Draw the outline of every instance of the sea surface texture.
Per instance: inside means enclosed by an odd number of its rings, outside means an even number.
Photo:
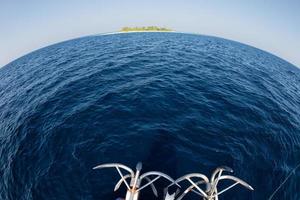
[[[219,196],[220,200],[267,199],[300,161],[300,70],[291,64],[275,56],[258,49],[232,41],[218,38],[198,35],[177,33],[128,33],[85,37],[56,44],[36,51],[16,60],[0,69],[0,200],[26,200],[37,199],[46,200],[83,199],[112,200],[125,194],[124,184],[117,193],[113,192],[115,183],[120,179],[116,169],[91,170],[95,165],[111,162],[123,163],[134,169],[138,161],[143,161],[143,171],[157,170],[168,174],[174,178],[193,172],[203,173],[209,176],[216,167],[225,165],[234,169],[234,175],[251,184],[255,190],[251,191],[238,186]],[[300,170],[297,170],[273,198],[275,199],[300,200]],[[145,190],[140,194],[141,200],[162,199],[163,187],[170,183],[161,179],[156,185],[160,198],[156,198],[151,192],[151,187]],[[193,194],[188,194],[185,199],[201,199]],[[220,186],[232,183],[223,181]]]

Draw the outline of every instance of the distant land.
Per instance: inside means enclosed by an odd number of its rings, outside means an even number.
[[[145,31],[163,31],[167,32],[174,31],[171,29],[163,27],[152,26],[148,26],[146,27],[124,27],[119,31],[122,32],[130,32]]]

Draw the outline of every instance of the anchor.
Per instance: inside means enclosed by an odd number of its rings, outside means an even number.
[[[125,198],[125,200],[138,200],[139,198],[140,191],[147,187],[147,186],[151,186],[153,192],[156,197],[158,197],[157,189],[155,187],[153,183],[162,177],[173,183],[177,185],[173,179],[169,176],[161,172],[156,171],[152,171],[141,174],[142,167],[142,163],[140,161],[136,166],[136,170],[135,172],[130,168],[122,164],[116,163],[112,163],[99,165],[93,168],[94,169],[112,168],[116,168],[121,178],[117,183],[115,186],[114,191],[117,191],[123,182],[126,186],[127,190]],[[130,173],[124,176],[122,172],[121,173],[121,169],[125,170],[126,171]],[[145,180],[148,182],[143,185],[143,180]],[[126,179],[130,179],[130,183],[127,182]],[[156,176],[152,179],[150,179],[151,176]]]
[[[218,200],[220,195],[235,186],[239,184],[245,187],[250,190],[254,190],[249,184],[242,180],[234,176],[228,175],[222,175],[223,172],[226,172],[233,173],[233,171],[230,167],[222,166],[224,167],[219,167],[215,170],[209,180],[208,177],[203,174],[199,173],[193,173],[185,175],[179,178],[173,183],[171,184],[165,189],[166,191],[164,200],[182,200],[189,192],[193,192],[200,196],[204,200]],[[174,193],[170,195],[168,192],[168,188],[174,184],[178,184],[183,181],[187,181],[191,184],[182,194],[178,196],[178,192]],[[234,183],[226,188],[218,192],[218,188],[217,187],[220,180],[230,180],[234,181]],[[196,182],[191,178],[195,179],[196,178],[201,179]],[[202,185],[204,185],[204,189],[200,187]]]

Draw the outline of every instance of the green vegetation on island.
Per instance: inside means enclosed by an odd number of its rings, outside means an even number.
[[[154,26],[149,26],[147,27],[124,27],[119,31],[124,32],[129,32],[144,31],[164,31],[169,32],[167,31],[172,31],[172,30],[167,28]]]

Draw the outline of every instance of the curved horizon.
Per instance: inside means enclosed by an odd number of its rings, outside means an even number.
[[[299,38],[300,32],[300,14],[298,10],[300,2],[296,0],[288,0],[283,2],[279,0],[269,1],[261,1],[257,0],[233,2],[228,1],[222,2],[215,0],[209,1],[201,0],[173,1],[169,0],[163,1],[154,0],[150,2],[133,0],[123,1],[118,0],[112,1],[95,1],[85,2],[78,0],[40,2],[35,0],[30,0],[22,2],[4,1],[0,2],[0,25],[1,29],[0,36],[0,67],[32,51],[48,45],[69,39],[106,32],[111,32],[125,26],[152,26],[168,27],[181,32],[189,32],[215,36],[241,42],[271,53],[300,68],[300,61],[299,52],[300,44]]]
[[[272,55],[288,63],[298,69],[300,69],[300,67],[277,55],[273,53],[268,51],[254,46],[249,44],[244,43],[239,41],[226,38],[218,36],[201,34],[202,33],[189,32],[175,31],[177,30],[167,31],[146,31],[142,30],[144,31],[127,31],[129,32],[116,31],[100,33],[88,35],[79,36],[79,37],[72,38],[62,41],[55,42],[51,44],[35,49],[30,52],[26,53],[25,54],[20,56],[6,64],[1,67],[0,65],[0,69],[19,59],[28,55],[34,52],[51,46],[70,41],[87,37],[101,36],[119,34],[123,34],[142,33],[166,33],[185,34],[189,34],[202,36],[206,37],[210,37],[217,38],[234,42],[251,47]]]

